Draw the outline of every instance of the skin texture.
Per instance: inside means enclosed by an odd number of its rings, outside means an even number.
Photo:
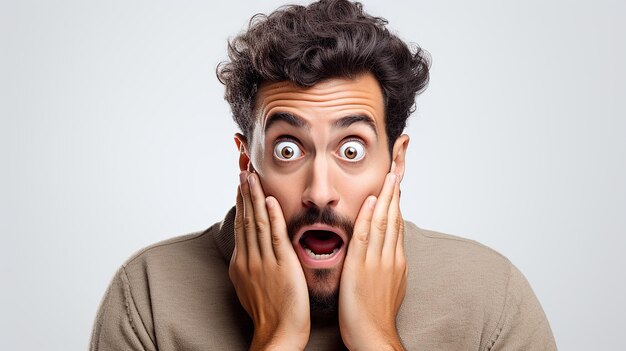
[[[256,103],[256,124],[250,141],[238,133],[234,138],[240,153],[239,166],[242,171],[237,198],[237,211],[235,227],[236,245],[229,272],[241,303],[256,325],[251,349],[303,349],[308,340],[310,329],[309,292],[322,296],[339,295],[338,317],[343,340],[348,348],[358,350],[402,349],[395,325],[395,318],[404,297],[407,273],[402,242],[403,227],[399,204],[399,184],[403,175],[408,136],[402,135],[395,142],[390,156],[385,130],[383,97],[379,84],[371,74],[363,74],[351,79],[329,79],[309,88],[299,88],[288,82],[269,83],[260,86]],[[309,208],[328,209],[355,226],[352,237],[338,228],[346,242],[334,260],[323,268],[328,272],[322,276],[314,273],[320,268],[303,258],[298,241],[300,232],[288,233],[286,223]]]

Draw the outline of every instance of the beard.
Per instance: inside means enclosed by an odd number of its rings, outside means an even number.
[[[336,271],[342,268],[342,264],[338,267],[329,269],[316,269],[311,271],[312,275],[307,281],[309,293],[310,308],[312,312],[325,313],[336,313],[338,310],[338,299],[339,293],[338,289],[340,276]],[[333,211],[330,207],[326,207],[320,210],[318,207],[309,207],[302,212],[295,216],[287,222],[287,228],[290,239],[292,242],[296,233],[304,226],[320,223],[331,226],[341,228],[346,235],[349,241],[353,232],[353,222],[348,218],[340,215]],[[310,277],[305,271],[305,276]],[[349,244],[346,241],[344,245]]]
[[[338,312],[338,296],[339,294],[338,289],[333,289],[329,291],[322,291],[309,288],[309,295],[310,309],[312,312],[325,313],[334,313]],[[316,283],[322,285],[329,284],[328,281],[331,277],[333,272],[331,269],[318,269],[313,271]]]

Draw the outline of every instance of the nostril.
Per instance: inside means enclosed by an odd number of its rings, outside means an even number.
[[[327,170],[321,167],[309,175],[308,183],[302,195],[302,203],[309,207],[314,206],[321,208],[331,205],[336,205],[339,199],[338,193],[333,182],[331,182],[332,177]]]
[[[338,203],[338,199],[337,198],[325,196],[326,197],[316,197],[318,198],[311,197],[307,198],[303,198],[303,205],[306,207],[313,207],[322,208],[330,206],[334,206]]]

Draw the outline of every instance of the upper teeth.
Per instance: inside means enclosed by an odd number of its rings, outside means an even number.
[[[326,254],[315,254],[313,251],[306,247],[304,247],[304,249],[308,256],[314,259],[319,260],[326,259],[331,257],[339,251],[339,248],[335,248],[332,253]]]

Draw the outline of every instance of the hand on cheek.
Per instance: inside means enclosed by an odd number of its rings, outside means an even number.
[[[310,312],[307,285],[302,268],[289,239],[283,214],[280,206],[275,198],[265,196],[257,175],[245,171],[240,174],[241,180],[237,195],[235,225],[235,249],[230,263],[229,274],[241,303],[254,322],[254,334],[250,350],[263,349],[304,349],[308,340],[310,331]]]
[[[407,275],[407,268],[403,245],[403,222],[399,205],[399,179],[393,169],[387,176],[379,197],[370,196],[366,199],[356,220],[353,235],[349,245],[341,278],[339,297],[339,323],[343,340],[348,349],[367,350],[402,349],[395,322],[397,314],[405,295]]]

